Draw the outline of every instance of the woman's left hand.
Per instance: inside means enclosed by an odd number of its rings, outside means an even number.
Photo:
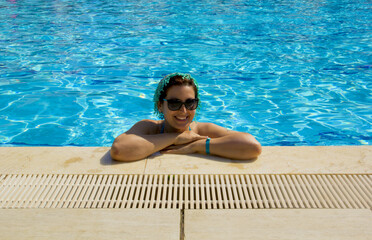
[[[194,142],[191,142],[193,143],[178,145],[172,145],[160,151],[160,153],[169,154],[188,154],[195,153],[196,151],[193,146],[194,146]]]

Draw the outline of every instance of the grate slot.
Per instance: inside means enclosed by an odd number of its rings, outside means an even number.
[[[27,184],[26,184],[31,177],[29,176],[22,176],[24,175],[18,177],[19,181],[18,187],[20,188],[15,188],[11,190],[9,190],[8,194],[7,192],[8,198],[9,199],[5,201],[7,202],[6,206],[8,206],[12,204],[17,204],[13,201],[10,201],[10,199],[20,199],[22,194],[22,192],[26,190]],[[15,178],[14,180],[16,180]],[[15,185],[15,182],[14,183]]]
[[[190,203],[190,209],[195,209],[195,204],[196,200],[195,202],[194,189],[194,178],[193,176],[195,175],[190,175],[185,177],[187,178],[185,179],[188,179],[189,185],[188,184],[189,188],[189,199],[188,199]]]
[[[183,181],[184,183],[183,175],[180,175],[179,178],[180,182],[179,187],[180,191],[179,189],[179,197],[178,199],[179,203],[178,208],[182,209],[186,209],[185,203],[184,198],[185,200],[185,192]]]
[[[37,201],[37,199],[40,194],[40,193],[45,181],[45,177],[46,176],[42,175],[36,179],[38,179],[38,180],[33,187],[35,189],[32,189],[31,194],[29,199],[28,204],[26,202],[26,207],[27,207],[31,208],[36,207],[35,204]]]
[[[310,185],[304,176],[300,175],[296,175],[296,177],[298,180],[299,186],[303,188],[303,192],[305,201],[311,206],[307,208],[318,208],[322,205],[318,202],[320,201],[316,201],[315,195],[310,186]]]
[[[321,191],[322,195],[322,196],[325,200],[330,206],[330,208],[342,208],[338,203],[331,192],[326,184],[320,176],[312,176],[312,179],[313,177],[315,183],[314,187],[319,189]]]
[[[272,196],[272,192],[271,186],[267,182],[266,176],[265,175],[261,175],[260,177],[262,182],[262,187],[265,195],[266,195],[269,208],[275,208],[275,205],[274,200]]]
[[[48,203],[49,199],[51,199],[51,196],[54,192],[56,188],[57,185],[58,187],[58,182],[60,178],[61,177],[57,175],[53,175],[51,179],[51,184],[49,184],[49,181],[45,187],[43,195],[40,198],[39,208],[45,208],[45,207]]]
[[[224,177],[224,175],[220,175],[219,177],[221,190],[221,200],[223,204],[223,207],[222,208],[228,209],[232,208],[229,206],[228,198],[226,190],[226,185]]]
[[[284,185],[289,197],[289,201],[294,205],[294,208],[300,208],[299,202],[302,206],[302,204],[297,198],[297,193],[295,189],[291,183],[290,185],[290,180],[288,183],[288,175],[280,175],[283,181]]]
[[[214,177],[216,186],[217,198],[217,209],[224,209],[223,203],[222,200],[223,200],[222,197],[222,192],[221,194],[222,190],[220,184],[219,176],[217,175],[215,176]]]
[[[1,198],[1,203],[5,205],[6,204],[10,201],[11,197],[11,193],[15,190],[12,188],[13,185],[14,187],[17,181],[17,177],[18,179],[22,179],[22,175],[16,176],[18,175],[12,175],[8,177],[4,180],[3,187],[4,191],[1,193],[4,198]]]
[[[372,189],[369,189],[364,186],[369,185],[371,185],[371,183],[368,184],[364,179],[362,175],[360,178],[355,178],[355,176],[352,177],[357,181],[357,184],[361,187],[363,191],[368,197],[368,199],[371,199],[372,197]]]
[[[283,208],[287,208],[287,206],[283,195],[281,191],[280,186],[278,182],[276,179],[275,175],[270,175],[269,177],[268,175],[268,180],[273,183],[273,187],[275,191],[273,191],[274,195],[276,195],[278,200],[277,205],[280,209],[283,205]]]
[[[259,208],[258,206],[257,199],[254,193],[253,187],[252,187],[253,185],[250,179],[250,176],[249,175],[245,175],[246,185],[248,186],[249,198],[251,201],[254,209],[255,208]]]
[[[262,200],[261,200],[263,204],[264,207],[262,208],[270,208],[268,200],[267,195],[265,192],[263,185],[261,182],[260,175],[253,175],[253,180],[255,176],[256,180],[257,187],[258,185],[259,195],[260,195]]]
[[[166,208],[169,209],[172,207],[173,199],[174,184],[174,180],[172,176],[168,176],[167,178],[168,178],[167,196],[167,204]]]
[[[131,195],[130,199],[131,205],[130,203],[130,208],[138,208],[139,202],[139,197],[142,190],[143,192],[143,179],[144,175],[139,175],[139,178],[137,179],[135,179],[135,184],[133,190],[133,195]]]
[[[264,190],[265,189],[266,189],[268,198],[269,198],[269,203],[271,208],[280,208],[280,204],[278,196],[277,197],[276,192],[274,186],[271,181],[270,177],[267,175],[263,175]]]
[[[144,195],[143,200],[143,208],[147,208],[146,209],[150,207],[150,198],[152,193],[153,181],[153,175],[149,175],[151,176],[146,176],[146,184],[145,188],[143,192]]]
[[[194,209],[200,209],[200,198],[199,200],[200,194],[199,187],[198,175],[190,175],[190,176],[193,180],[192,188],[194,193]]]
[[[341,176],[348,184],[350,187],[354,192],[357,197],[358,195],[358,200],[360,200],[365,208],[372,208],[372,205],[369,205],[368,202],[370,198],[366,195],[360,187],[355,181],[352,176],[348,175],[350,176]]]
[[[0,208],[147,208],[170,209],[210,209],[299,208],[361,208],[372,209],[372,183],[370,175],[362,174],[338,174],[332,175],[302,174],[294,175],[256,174],[236,175],[232,174],[222,175],[138,175],[106,174],[99,175],[85,174],[0,174]]]
[[[210,204],[209,199],[208,193],[209,189],[209,185],[203,182],[207,180],[204,179],[205,175],[201,175],[200,178],[200,195],[201,205],[201,209],[205,209],[209,206],[205,206],[209,204]]]
[[[311,208],[308,200],[304,195],[302,188],[298,181],[296,177],[296,175],[291,175],[287,177],[292,181],[292,187],[296,197],[299,201],[300,207],[303,208]]]
[[[75,208],[75,205],[78,204],[79,204],[78,198],[82,193],[82,189],[85,185],[88,177],[87,175],[83,176],[79,176],[75,185],[70,195],[70,198],[66,204],[66,207],[69,208]]]
[[[124,191],[122,197],[120,198],[121,200],[121,208],[125,208],[127,204],[128,200],[129,192],[130,192],[132,183],[133,175],[129,175],[129,177],[125,179],[122,186]]]
[[[230,183],[229,179],[227,175],[222,175],[223,177],[224,184],[224,188],[226,196],[226,200],[228,204],[228,208],[236,208],[236,207],[233,200],[234,200],[234,197],[232,195],[232,187]]]
[[[217,195],[217,191],[215,185],[216,187],[214,180],[214,176],[212,175],[207,175],[207,179],[211,180],[210,181],[211,189],[211,199],[212,209],[218,209],[217,200],[218,199]]]
[[[347,192],[343,186],[345,184],[338,184],[335,182],[336,178],[333,178],[329,175],[327,175],[327,177],[329,181],[336,190],[338,194],[339,195],[341,200],[347,207],[348,208],[357,208],[359,207],[355,204],[348,191]]]
[[[12,196],[9,193],[9,199],[18,199],[11,202],[13,203],[15,207],[15,208],[22,203],[22,199],[24,199],[24,197],[29,191],[31,188],[26,184],[30,181],[33,181],[34,179],[31,174],[27,176],[22,176],[22,179],[24,180],[21,180],[18,186],[18,190],[16,195]],[[11,206],[10,201],[8,204],[8,207]]]
[[[86,189],[86,191],[82,197],[82,200],[80,204],[79,205],[80,208],[89,208],[91,204],[91,200],[90,199],[93,194],[95,191],[98,184],[97,184],[99,176],[95,175],[93,175],[89,180]]]
[[[331,196],[330,192],[325,188],[323,187],[323,183],[317,177],[312,175],[313,176],[309,176],[309,177],[313,183],[312,187],[320,194],[319,197],[319,199],[323,199],[326,206],[328,206],[325,208],[336,208],[336,207],[333,202],[334,202],[334,200]]]
[[[121,184],[120,184],[122,180],[122,175],[117,176],[116,174],[115,177],[113,180],[114,183],[109,193],[108,192],[108,196],[110,196],[110,201],[105,203],[104,207],[102,208],[116,208],[115,206],[117,202],[117,198]]]
[[[192,209],[190,205],[188,204],[190,204],[189,191],[189,180],[187,176],[183,175],[182,178],[184,183],[184,187],[183,188],[184,192],[183,205],[184,209]]]
[[[293,194],[290,192],[288,192],[286,181],[285,182],[284,176],[276,175],[276,180],[279,182],[280,190],[284,197],[284,201],[288,207],[289,208],[294,208],[293,205]]]
[[[336,176],[338,180],[339,181],[341,182],[343,187],[344,187],[344,191],[345,193],[350,195],[350,200],[351,198],[352,203],[354,206],[354,208],[362,208],[366,207],[365,203],[362,198],[358,197],[355,193],[355,192],[345,180],[342,176]]]
[[[240,180],[238,175],[235,175],[235,181],[237,184],[237,195],[239,199],[239,203],[241,206],[241,208],[245,209],[247,208],[246,204],[244,200],[244,197],[242,189],[242,182]]]
[[[310,195],[315,204],[314,208],[329,208],[328,206],[322,197],[321,193],[320,193],[318,188],[316,188],[314,183],[310,176],[308,175],[300,175],[300,178],[306,186],[307,190],[306,192]]]
[[[95,176],[91,175],[89,175],[86,179],[85,183],[81,188],[79,197],[78,201],[75,206],[77,207],[75,208],[80,208],[85,207],[85,206],[87,202],[87,198],[89,195],[91,189],[92,189],[94,178],[95,180]]]
[[[347,206],[346,206],[337,193],[336,189],[334,188],[328,179],[327,175],[324,175],[326,176],[321,179],[323,180],[330,191],[331,195],[333,196],[338,207],[339,208],[347,208],[351,205]]]
[[[144,176],[141,175],[140,183],[141,183],[139,192],[138,190],[135,197],[135,208],[145,208],[143,207],[144,203],[144,199],[148,186],[148,175],[144,175]]]

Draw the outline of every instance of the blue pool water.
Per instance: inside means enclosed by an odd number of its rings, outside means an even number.
[[[177,71],[190,73],[198,80],[201,89],[202,107],[196,118],[197,121],[210,121],[231,129],[251,133],[264,145],[359,145],[372,143],[372,71],[372,25],[371,2],[367,0],[294,0],[206,1],[190,0],[172,1],[168,0],[152,1],[145,0],[111,1],[70,0],[54,1],[31,0],[25,1],[0,1],[0,146],[43,145],[109,146],[115,137],[141,119],[155,117],[152,113],[152,96],[158,81],[166,74]]]

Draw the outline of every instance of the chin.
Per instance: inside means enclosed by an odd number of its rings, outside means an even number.
[[[182,132],[183,132],[189,129],[189,125],[191,124],[193,117],[189,115],[184,120],[180,120],[177,116],[168,116],[168,118],[166,120],[170,126],[175,130],[173,131]]]
[[[183,132],[187,130],[187,126],[184,126],[180,127],[182,126],[178,126],[174,128],[179,132]]]
[[[181,124],[174,124],[173,127],[179,132],[183,132],[187,130],[190,123],[186,123],[188,124],[183,125],[185,124],[179,125]]]

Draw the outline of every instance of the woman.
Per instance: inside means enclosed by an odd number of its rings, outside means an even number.
[[[116,160],[121,161],[133,161],[145,158],[156,152],[178,154],[188,154],[192,153],[209,154],[232,159],[241,159],[243,160],[255,158],[261,153],[261,144],[251,135],[243,132],[231,131],[212,123],[197,122],[193,121],[194,116],[199,103],[199,95],[197,83],[189,74],[174,73],[166,76],[159,82],[157,89],[154,95],[154,112],[164,120],[143,120],[138,122],[130,129],[116,138],[111,149],[111,157]]]

